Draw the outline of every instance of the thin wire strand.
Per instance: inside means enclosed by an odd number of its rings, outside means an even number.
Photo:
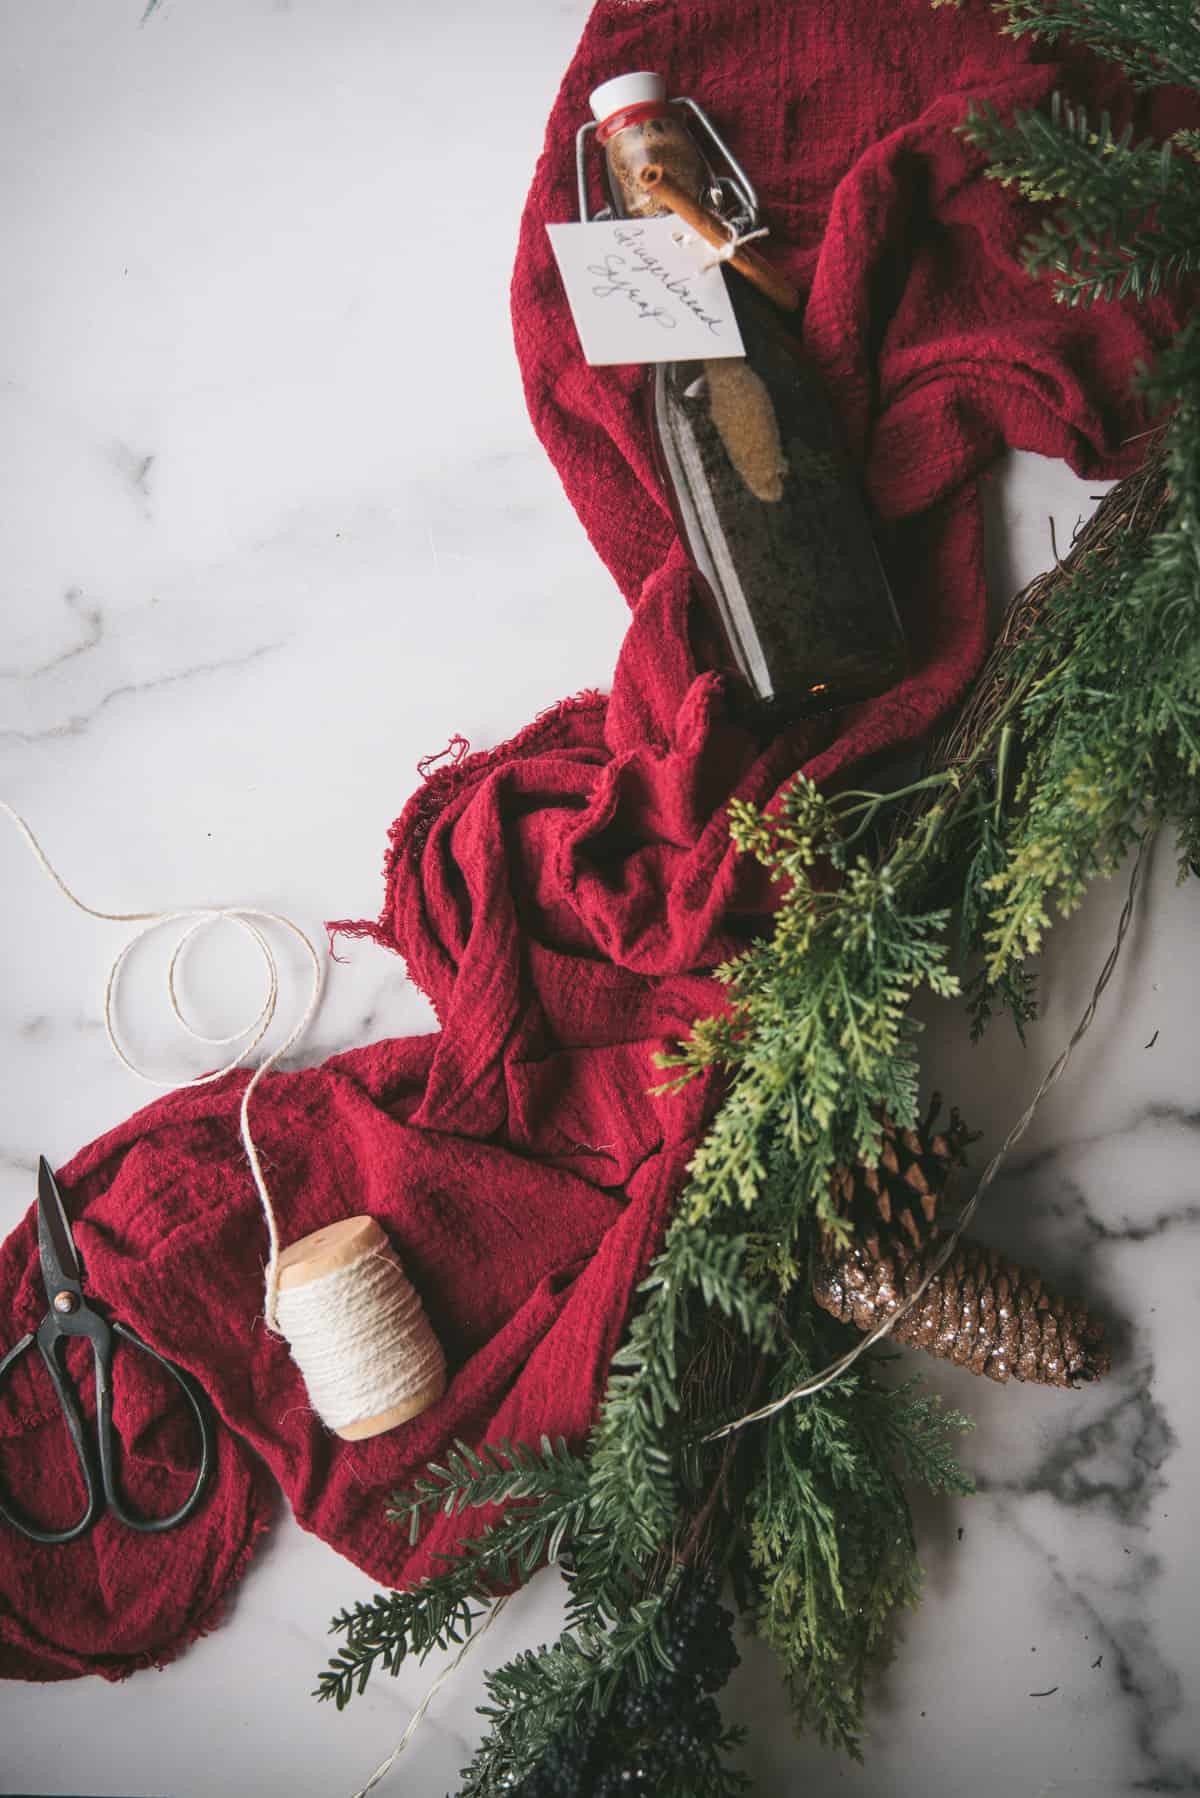
[[[321,1004],[325,970],[314,944],[301,927],[283,915],[256,907],[197,907],[166,911],[109,912],[89,905],[77,895],[53,866],[28,822],[8,803],[0,798],[0,807],[24,838],[39,867],[73,908],[99,921],[140,925],[111,962],[104,990],[103,1015],[108,1045],[124,1066],[138,1078],[159,1088],[200,1087],[219,1081],[242,1066],[266,1036],[277,1013],[281,984],[276,954],[261,925],[273,925],[291,933],[307,953],[312,983],[305,1009],[289,1034],[254,1070],[243,1092],[239,1115],[240,1134],[267,1228],[269,1250],[264,1272],[264,1314],[268,1327],[277,1333],[278,1261],[280,1246],[277,1218],[249,1120],[250,1102],[260,1081],[304,1038]],[[123,1045],[116,1023],[116,1004],[122,978],[133,950],[152,933],[173,924],[184,927],[167,966],[167,991],[171,1012],[181,1029],[193,1040],[209,1046],[244,1045],[216,1070],[181,1080],[156,1075],[139,1064]],[[199,934],[219,923],[232,923],[244,932],[258,949],[266,974],[266,995],[251,1021],[226,1036],[210,1036],[197,1029],[185,1014],[179,998],[177,976],[182,954]]]
[[[892,1331],[901,1320],[911,1312],[948,1261],[1012,1147],[1023,1137],[1044,1098],[1062,1077],[1074,1051],[1092,1025],[1101,998],[1115,970],[1133,914],[1146,854],[1153,833],[1149,830],[1142,835],[1113,942],[1086,1007],[1068,1043],[1047,1072],[1028,1106],[1017,1120],[984,1171],[973,1194],[957,1220],[954,1228],[915,1291],[843,1356],[774,1401],[744,1415],[705,1436],[704,1441],[716,1441],[752,1423],[763,1420],[796,1401],[812,1396],[844,1375],[867,1350]]]
[[[363,1786],[353,1794],[353,1798],[364,1798],[387,1774],[410,1742],[434,1699],[476,1643],[485,1635],[508,1602],[506,1595],[493,1603],[483,1624],[469,1635],[454,1658],[438,1675],[414,1713],[402,1737],[394,1750],[374,1771]]]

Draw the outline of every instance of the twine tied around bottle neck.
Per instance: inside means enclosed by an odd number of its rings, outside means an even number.
[[[760,227],[749,233],[740,234],[719,214],[712,211],[694,198],[675,182],[661,163],[647,163],[637,170],[636,180],[646,195],[667,211],[673,213],[713,249],[716,262],[729,264],[784,311],[797,311],[800,304],[799,291],[791,281],[756,251],[745,247],[752,239],[766,235],[767,227]]]
[[[763,225],[745,233],[739,233],[733,225],[727,225],[730,235],[726,243],[719,247],[714,247],[713,252],[700,266],[700,273],[706,273],[714,268],[733,261],[744,245],[769,235],[769,227]]]

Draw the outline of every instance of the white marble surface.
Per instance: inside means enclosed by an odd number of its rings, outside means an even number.
[[[4,0],[0,24],[0,792],[25,811],[82,895],[105,907],[235,899],[283,909],[305,922],[376,911],[386,826],[415,784],[415,761],[461,729],[480,747],[501,739],[558,696],[609,679],[625,616],[528,427],[510,342],[505,295],[518,215],[547,109],[586,13],[586,0],[422,7],[381,0],[170,0],[140,29],[141,0]],[[745,1758],[760,1793],[1090,1794],[1198,1790],[1194,1346],[1200,1228],[1197,892],[1175,889],[1165,845],[1101,1020],[987,1207],[982,1230],[1093,1297],[1119,1324],[1119,1363],[1110,1381],[1077,1395],[1002,1389],[935,1366],[932,1379],[979,1420],[966,1448],[981,1494],[920,1512],[929,1596],[874,1695],[865,1771],[794,1740],[766,1653],[748,1644],[729,1707],[751,1730]],[[430,1670],[377,1684],[342,1717],[309,1699],[330,1612],[370,1588],[346,1562],[281,1516],[220,1629],[166,1670],[126,1682],[0,1687],[0,1790],[11,1792],[350,1794],[397,1738]],[[24,1212],[37,1153],[64,1156],[146,1097],[107,1054],[99,1023],[101,975],[121,936],[66,909],[5,826],[0,1001],[0,1231]],[[994,1143],[1077,1017],[1110,937],[1122,895],[1109,889],[1055,935],[1043,1022],[1025,1053],[1005,1028],[972,1052],[957,1016],[930,1014],[930,1071]],[[1062,470],[1021,458],[996,479],[991,557],[998,589],[1009,590],[1049,560],[1048,513],[1065,539],[1090,494]],[[428,1025],[428,1012],[394,960],[364,945],[336,975],[309,1054]],[[475,1736],[483,1651],[444,1693],[384,1791],[447,1792]],[[545,1575],[500,1620],[486,1644],[490,1661],[556,1632],[557,1588]],[[245,965],[230,944],[213,950],[212,1027],[232,1023]],[[137,1046],[165,1050],[169,1033],[138,1018]]]

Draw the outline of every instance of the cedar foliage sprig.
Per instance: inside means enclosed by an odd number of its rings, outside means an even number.
[[[918,1089],[918,1024],[911,1014],[911,999],[923,989],[948,998],[960,989],[948,965],[947,911],[915,909],[905,898],[912,867],[925,856],[924,831],[880,866],[850,851],[881,805],[880,795],[852,792],[830,801],[802,774],[791,785],[776,816],[768,818],[740,801],[730,807],[730,832],[738,849],[756,856],[784,889],[772,935],[717,971],[731,998],[725,1013],[699,1022],[681,1050],[660,1060],[674,1075],[662,1090],[671,1091],[714,1065],[730,1076],[727,1097],[693,1159],[681,1213],[697,1224],[727,1205],[753,1210],[759,1235],[775,1244],[767,1259],[785,1289],[799,1272],[802,1240],[813,1218],[837,1236],[847,1227],[832,1205],[829,1181],[833,1168],[850,1160],[878,1158],[882,1115],[915,1123]]]
[[[889,1391],[862,1367],[808,1405],[788,1407],[770,1420],[762,1469],[748,1502],[749,1555],[755,1575],[754,1626],[777,1653],[799,1723],[812,1725],[821,1738],[860,1760],[865,1683],[872,1666],[886,1653],[894,1612],[919,1601],[921,1578],[909,1508],[900,1474],[932,1490],[968,1494],[973,1487],[949,1448],[948,1431],[971,1427],[961,1414],[943,1411],[936,1396],[916,1396],[916,1381]],[[818,1336],[807,1353],[798,1345],[776,1367],[773,1386],[780,1396],[813,1372]]]

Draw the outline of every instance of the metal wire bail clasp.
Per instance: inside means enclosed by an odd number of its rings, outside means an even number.
[[[701,142],[710,153],[714,153],[716,194],[712,197],[722,214],[739,236],[757,227],[759,207],[758,196],[747,174],[699,103],[688,96],[679,96],[665,103],[668,108],[687,110],[697,126]],[[590,120],[582,124],[576,134],[576,165],[579,217],[583,223],[604,220],[612,217],[612,207],[606,206],[593,213],[589,211],[588,188],[588,137],[597,130],[598,121]]]

